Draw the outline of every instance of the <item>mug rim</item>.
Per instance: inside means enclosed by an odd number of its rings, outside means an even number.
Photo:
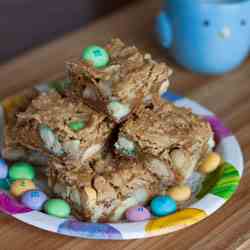
[[[250,0],[195,0],[196,2],[196,4],[203,5],[209,5],[226,6],[238,6],[240,5],[249,3],[250,5]],[[191,4],[195,5],[194,0],[189,0],[182,1],[184,0],[178,0],[183,4]],[[170,0],[169,0],[165,2],[167,3],[172,1]],[[179,1],[173,0],[174,2],[178,2]]]
[[[200,4],[214,5],[227,6],[239,5],[247,3],[250,3],[250,0],[199,0]]]

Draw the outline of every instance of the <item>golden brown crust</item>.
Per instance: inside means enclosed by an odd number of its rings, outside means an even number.
[[[69,99],[61,97],[58,93],[52,91],[52,92],[40,94],[37,98],[33,99],[26,111],[18,114],[17,123],[14,130],[18,143],[29,148],[39,150],[46,153],[54,154],[46,148],[43,140],[42,140],[40,132],[41,126],[45,126],[49,128],[56,137],[63,148],[65,154],[62,156],[69,155],[80,160],[85,159],[91,152],[91,150],[98,151],[104,146],[113,128],[113,124],[109,121],[105,115],[97,113],[89,108],[81,102],[72,103]],[[73,131],[69,126],[70,122],[79,120],[84,121],[85,127],[79,131]]]
[[[68,72],[73,84],[71,86],[71,95],[82,93],[86,90],[87,85],[95,94],[94,101],[100,102],[102,105],[94,106],[98,111],[105,112],[111,116],[116,122],[120,122],[126,119],[130,115],[127,115],[121,119],[118,119],[110,114],[106,106],[113,100],[118,101],[125,105],[129,106],[131,113],[136,106],[137,106],[150,96],[153,94],[158,96],[162,83],[167,83],[171,70],[163,63],[157,63],[151,59],[150,54],[141,54],[135,46],[126,46],[123,42],[118,39],[112,39],[105,47],[109,53],[110,57],[109,65],[102,69],[98,69],[92,66],[89,62],[81,61],[69,62],[67,65]],[[83,99],[93,107],[91,101],[83,95]],[[168,86],[165,85],[165,92]]]
[[[176,172],[177,176],[181,175],[184,180],[191,174],[190,169],[194,169],[197,165],[200,159],[210,150],[208,146],[209,140],[213,138],[213,133],[209,123],[193,113],[189,109],[177,107],[171,103],[165,102],[158,102],[156,103],[152,103],[148,106],[142,105],[137,109],[132,118],[126,121],[123,125],[120,131],[120,136],[127,138],[135,144],[138,152],[158,158],[166,162],[166,164]],[[176,168],[170,154],[174,149],[179,149],[184,154],[185,160],[182,169]]]
[[[38,165],[47,167],[47,162],[48,160],[46,156],[36,151],[30,150],[22,146],[17,140],[16,134],[14,128],[16,124],[17,118],[17,113],[25,111],[30,104],[32,100],[37,97],[39,93],[36,89],[32,88],[33,89],[27,89],[15,95],[11,96],[6,99],[1,103],[3,108],[4,114],[4,120],[5,124],[4,129],[4,133],[3,138],[4,136],[3,144],[1,150],[1,154],[3,158],[9,161],[26,161]]]
[[[64,196],[72,205],[74,209],[81,218],[82,219],[94,221],[110,221],[120,219],[122,215],[118,216],[117,213],[128,202],[132,202],[134,206],[139,203],[145,204],[153,195],[162,194],[166,192],[167,187],[166,183],[171,183],[173,176],[169,176],[167,180],[163,183],[160,179],[141,162],[135,161],[131,162],[123,161],[115,161],[109,154],[105,158],[101,157],[95,161],[91,161],[80,167],[78,166],[79,162],[69,162],[64,164],[64,166],[57,162],[53,161],[50,164],[50,172],[49,176],[51,187],[57,195]],[[71,192],[78,193],[77,196],[81,197],[80,206],[71,194]],[[65,171],[67,163],[68,164],[72,165]],[[76,168],[71,168],[73,164]],[[141,192],[138,197],[137,192]]]

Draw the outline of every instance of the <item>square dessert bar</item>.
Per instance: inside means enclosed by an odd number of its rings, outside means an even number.
[[[96,222],[96,221],[103,222],[118,221],[122,218],[125,211],[130,207],[140,204],[145,204],[155,195],[165,194],[167,187],[159,179],[159,178],[140,162],[137,161],[129,162],[125,160],[118,161],[108,155],[105,158],[101,157],[98,159],[92,160],[82,166],[79,162],[75,161],[62,162],[51,161],[49,169],[49,186],[56,195],[68,201],[73,209],[75,216],[82,220]],[[172,176],[169,176],[169,184],[171,181]]]
[[[4,122],[4,126],[3,126],[0,134],[1,140],[2,138],[1,145],[1,154],[3,158],[9,161],[26,161],[35,164],[43,166],[47,164],[47,157],[39,152],[25,148],[21,144],[17,142],[15,133],[13,133],[13,128],[15,127],[17,118],[16,115],[20,112],[25,111],[33,99],[38,96],[38,92],[34,89],[27,89],[16,95],[10,97],[4,100],[1,104],[3,113],[2,112],[3,117],[2,121]]]
[[[110,116],[116,123],[119,123],[127,118],[131,113],[134,108],[144,101],[148,101],[153,94],[158,96],[165,92],[170,84],[168,79],[172,72],[170,68],[164,63],[158,63],[153,60],[149,54],[141,54],[135,46],[126,46],[120,39],[113,39],[104,47],[109,56],[109,62],[105,67],[97,68],[89,61],[84,59],[73,62],[68,62],[66,65],[68,73],[72,83],[71,86],[71,91],[66,93],[78,97],[82,98],[85,103],[100,112],[103,112]]]
[[[167,102],[153,102],[148,105],[141,105],[136,111],[132,117],[123,124],[120,130],[117,142],[114,145],[115,151],[120,155],[131,159],[138,158],[144,160],[146,165],[158,175],[165,169],[173,172],[176,178],[176,182],[185,182],[195,169],[197,169],[202,159],[210,152],[214,145],[213,134],[210,124],[200,117],[192,113],[190,109],[182,108]]]
[[[16,138],[15,140],[21,145],[29,149],[39,151],[53,157],[76,159],[82,162],[89,158],[93,157],[97,153],[103,150],[111,133],[114,124],[103,114],[98,113],[92,110],[80,101],[76,102],[72,102],[69,98],[65,98],[54,91],[46,93],[40,93],[37,97],[32,100],[26,110],[17,114],[17,118],[15,126],[12,131]]]

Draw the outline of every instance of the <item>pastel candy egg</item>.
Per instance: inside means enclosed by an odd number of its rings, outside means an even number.
[[[15,181],[11,184],[10,191],[11,194],[16,197],[20,197],[21,195],[27,191],[36,189],[36,187],[34,183],[31,180],[27,179],[20,179]]]
[[[50,199],[45,203],[44,208],[45,212],[50,215],[62,218],[65,218],[69,216],[71,211],[70,207],[67,202],[61,199]]]
[[[153,198],[150,204],[151,211],[155,216],[159,216],[159,217],[168,215],[175,212],[177,208],[176,203],[170,196],[157,196]]]
[[[178,202],[182,202],[188,200],[191,196],[191,192],[192,194],[191,188],[187,185],[181,185],[177,186],[170,188],[167,192],[168,195],[173,199]]]
[[[83,120],[78,120],[80,121],[73,121],[68,124],[69,127],[72,131],[77,132],[84,128],[85,126],[85,124]]]
[[[21,201],[25,206],[34,210],[41,210],[43,205],[46,201],[48,199],[46,194],[39,190],[31,190],[24,193],[21,198]]]
[[[0,179],[5,179],[7,177],[8,173],[8,167],[6,163],[3,159],[0,159]]]
[[[31,180],[35,178],[35,171],[32,165],[28,163],[23,162],[20,162],[12,164],[9,170],[9,176],[11,180],[26,179],[27,179]]]
[[[95,66],[93,67],[100,68],[104,67],[108,64],[109,60],[109,56],[106,50],[101,47],[94,45],[92,46],[90,46],[84,49],[82,53],[82,59],[88,61],[89,61]]]
[[[150,219],[151,215],[151,214],[148,209],[142,206],[136,206],[129,208],[126,212],[126,216],[127,220],[132,222],[141,221],[145,220]]]
[[[213,172],[220,164],[221,162],[221,158],[219,154],[215,152],[211,152],[205,159],[202,163],[199,168],[199,171],[205,174]]]
[[[9,185],[10,187],[9,180],[7,178],[5,179],[0,179],[0,189],[9,190]]]

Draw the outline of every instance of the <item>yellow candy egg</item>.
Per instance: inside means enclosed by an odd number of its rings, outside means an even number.
[[[173,199],[178,202],[182,202],[188,200],[191,196],[191,192],[192,194],[191,188],[187,185],[178,185],[180,186],[175,186],[171,188],[167,191],[167,194]]]
[[[211,173],[212,172],[219,166],[221,162],[221,158],[219,154],[215,152],[211,152],[207,157],[202,163],[199,168],[199,171],[205,174]]]
[[[35,185],[31,180],[27,179],[21,179],[14,181],[11,185],[10,189],[10,193],[14,196],[16,197],[20,197],[24,192],[35,189],[36,187]]]

